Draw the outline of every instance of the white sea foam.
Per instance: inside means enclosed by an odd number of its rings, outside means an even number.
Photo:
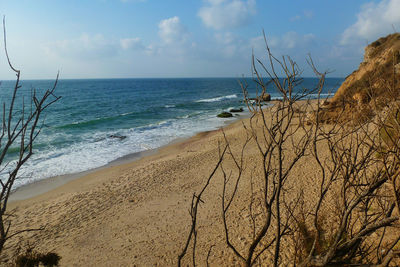
[[[329,97],[332,97],[333,95],[334,94],[326,93],[322,93],[319,95],[321,100],[322,99]],[[310,94],[310,97],[313,98],[317,98],[318,96],[318,94]]]
[[[237,95],[235,94],[231,94],[233,95],[230,95],[218,97],[207,99],[202,99],[195,101],[199,103],[200,102],[216,102],[221,101],[226,99],[230,99],[237,98]]]
[[[125,116],[130,115],[136,113],[134,112],[125,112],[127,113],[123,113],[118,116]]]

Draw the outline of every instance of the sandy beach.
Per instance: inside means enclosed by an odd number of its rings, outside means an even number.
[[[176,265],[177,257],[182,248],[189,230],[190,218],[188,211],[193,193],[201,187],[218,161],[218,142],[222,140],[221,130],[199,133],[189,139],[171,144],[136,161],[100,169],[89,173],[77,179],[50,182],[46,180],[23,189],[21,194],[32,194],[42,187],[46,190],[52,187],[56,188],[28,199],[20,200],[15,196],[9,206],[9,210],[16,210],[16,218],[13,222],[14,229],[45,227],[45,229],[33,234],[24,235],[9,241],[6,251],[6,255],[17,249],[17,244],[25,246],[27,241],[39,251],[55,251],[62,257],[60,266],[167,266]],[[211,200],[206,202],[202,210],[210,221],[219,220],[218,193],[218,181],[206,195]],[[242,123],[249,119],[243,119],[224,128],[228,136],[241,138],[243,132]],[[209,238],[209,242],[202,245],[205,249],[211,241],[222,237],[222,233],[215,232],[217,236]],[[216,252],[215,263],[218,264],[218,257]],[[25,240],[21,244],[18,240]]]

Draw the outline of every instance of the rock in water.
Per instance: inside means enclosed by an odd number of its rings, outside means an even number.
[[[223,112],[219,114],[218,113],[217,117],[222,118],[226,118],[233,117],[232,113],[228,112]]]
[[[117,135],[110,135],[109,138],[120,139],[118,140],[123,140],[127,138],[127,136]]]
[[[232,113],[243,112],[243,108],[239,108],[241,109],[231,109],[228,111]]]

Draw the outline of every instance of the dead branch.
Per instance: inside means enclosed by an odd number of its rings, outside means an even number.
[[[7,212],[7,206],[10,194],[12,191],[15,180],[17,179],[19,170],[32,155],[33,151],[34,143],[41,131],[43,126],[40,122],[43,112],[51,105],[61,98],[54,94],[59,77],[58,73],[52,88],[45,90],[42,96],[38,96],[36,91],[31,95],[30,102],[31,107],[29,111],[26,110],[26,105],[23,99],[19,114],[16,110],[17,93],[21,87],[20,82],[20,76],[21,72],[12,65],[7,49],[6,32],[5,17],[3,17],[3,33],[5,54],[10,68],[16,75],[16,80],[11,95],[11,100],[8,102],[3,102],[0,142],[0,164],[2,171],[7,170],[8,175],[0,182],[0,254],[7,240],[20,234],[26,232],[42,230],[44,228],[32,229],[12,230],[12,219]],[[18,158],[13,162],[5,160],[11,145],[18,145],[19,149]]]

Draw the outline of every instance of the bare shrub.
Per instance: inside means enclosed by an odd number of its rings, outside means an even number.
[[[267,44],[268,65],[253,57],[253,68],[254,80],[263,95],[271,84],[280,94],[281,100],[272,107],[262,110],[260,102],[249,102],[246,84],[241,84],[248,108],[253,114],[248,123],[243,123],[246,136],[239,151],[232,149],[233,143],[222,129],[219,160],[200,193],[194,195],[191,207],[192,225],[184,249],[177,260],[179,266],[190,247],[192,251],[192,264],[196,265],[196,243],[198,234],[197,214],[202,201],[201,196],[219,170],[223,179],[221,191],[221,215],[226,245],[245,266],[262,265],[282,265],[316,266],[362,264],[387,266],[398,257],[397,247],[400,237],[398,231],[400,191],[398,177],[400,173],[398,141],[391,143],[390,149],[382,138],[382,131],[386,131],[388,136],[394,136],[385,121],[358,120],[346,123],[339,119],[325,125],[319,117],[324,109],[321,99],[309,102],[308,97],[311,93],[321,94],[327,73],[319,73],[310,57],[309,64],[319,79],[317,87],[301,91],[296,91],[301,80],[297,64],[288,57],[280,59],[273,56]],[[240,221],[249,232],[232,231],[232,226],[229,222],[236,214],[232,207],[239,194],[245,194],[250,203],[235,203],[241,211],[245,210],[250,217],[249,221]],[[244,163],[248,146],[256,146],[259,161],[253,165]],[[303,164],[315,164],[311,177],[301,177],[297,172]],[[237,244],[235,233],[251,241],[247,244]],[[225,161],[233,161],[234,169],[226,169]],[[306,179],[308,188],[301,187],[299,179]],[[242,189],[245,179],[251,190]],[[345,112],[336,115],[345,116]],[[311,189],[316,193],[310,195]],[[210,259],[208,252],[207,263]]]
[[[10,68],[16,75],[16,80],[13,88],[10,94],[10,100],[3,100],[1,112],[0,141],[0,161],[1,171],[8,171],[6,176],[0,183],[0,256],[6,242],[10,239],[24,232],[31,231],[36,231],[42,229],[22,229],[16,230],[12,229],[13,211],[7,211],[7,206],[10,194],[12,192],[14,183],[18,177],[18,173],[22,165],[32,156],[33,152],[34,143],[41,131],[43,123],[41,119],[44,111],[51,105],[61,98],[54,94],[58,79],[58,74],[53,87],[43,92],[33,90],[29,100],[17,101],[18,97],[22,97],[18,94],[20,87],[20,71],[13,66],[8,55],[6,37],[5,17],[3,20],[4,44],[6,57]],[[18,147],[18,158],[12,162],[7,159],[9,151],[12,146]],[[21,106],[17,105],[21,102]]]

